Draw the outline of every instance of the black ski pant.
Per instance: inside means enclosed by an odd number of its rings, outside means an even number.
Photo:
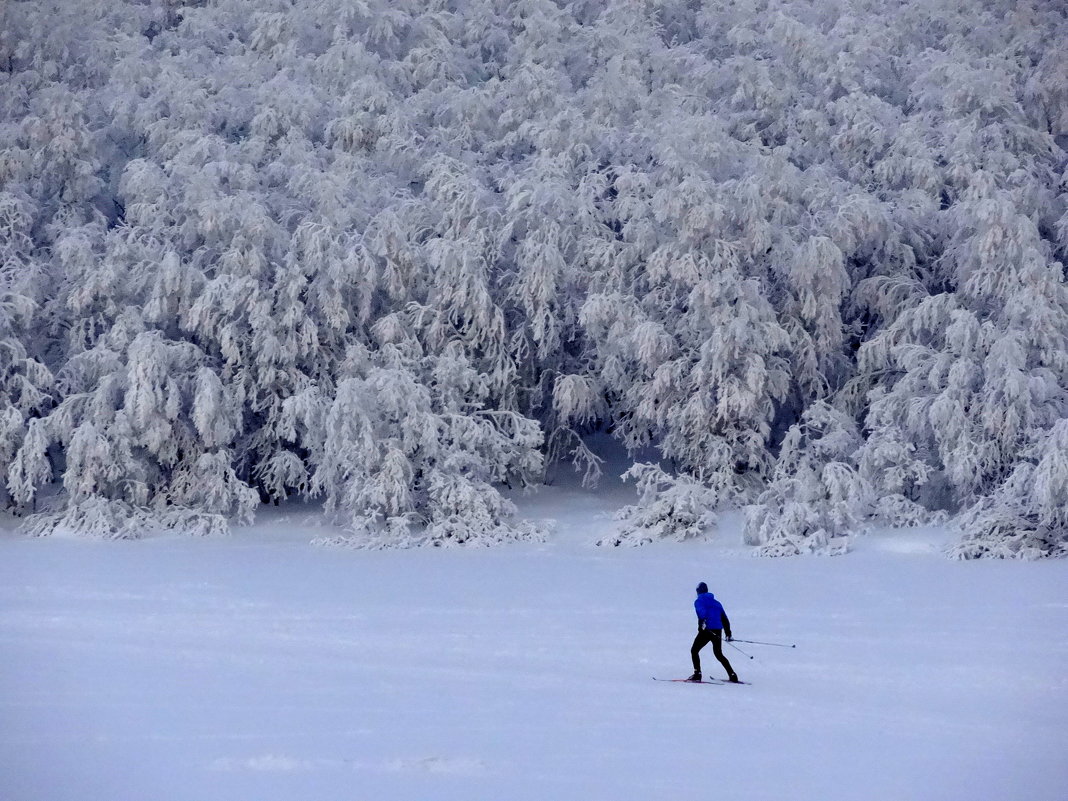
[[[713,652],[716,658],[726,670],[729,676],[736,674],[722,651],[722,629],[706,629],[698,632],[691,649],[691,654],[694,671],[698,673],[701,672],[699,652],[705,645],[711,642],[713,647]]]

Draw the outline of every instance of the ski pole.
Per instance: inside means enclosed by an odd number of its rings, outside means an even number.
[[[755,641],[751,641],[738,639],[733,641],[751,644],[756,644],[779,647],[783,647],[796,648],[796,645],[792,644],[784,644],[768,642]]]
[[[738,651],[749,658],[754,660],[754,657],[736,646],[732,640],[728,640],[727,643],[733,647]]]

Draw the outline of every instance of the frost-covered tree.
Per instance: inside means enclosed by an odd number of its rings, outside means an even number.
[[[993,556],[1004,558],[1036,558],[1068,555],[1068,420],[1062,419],[1054,425],[1044,439],[1029,449],[1008,478],[995,492],[976,503],[961,516],[957,524],[962,533],[961,541],[950,550],[953,555],[965,559]]]
[[[634,466],[643,499],[627,513],[623,540],[703,536],[720,509],[755,503],[752,541],[778,553],[822,548],[876,518],[908,525],[943,514],[1056,529],[1041,500],[1028,493],[1029,470],[1056,473],[1045,455],[1066,412],[1068,205],[1063,178],[1068,129],[1064,10],[1054,2],[874,0],[641,1],[218,0],[209,3],[80,2],[0,4],[0,473],[9,504],[43,513],[29,524],[39,534],[63,526],[121,537],[168,525],[212,532],[250,516],[257,503],[322,496],[359,542],[484,542],[526,535],[501,491],[504,481],[537,482],[546,462],[571,462],[592,482],[601,468],[589,435],[608,431],[652,467]],[[968,556],[1057,553],[1056,535],[1035,535],[1022,547],[1005,526],[967,523]],[[847,432],[856,453],[827,451]]]
[[[761,555],[788,556],[806,553],[840,553],[847,550],[850,536],[861,531],[870,515],[871,491],[858,472],[855,458],[862,439],[853,419],[820,400],[808,408],[799,422],[791,427],[784,438],[769,486],[746,511],[744,536],[748,544],[757,546]]]
[[[637,504],[626,506],[617,513],[617,519],[623,523],[621,530],[600,540],[598,544],[615,546],[628,545],[642,545],[655,541],[681,541],[706,537],[717,521],[716,510],[721,504],[714,490],[687,474],[674,475],[665,471],[658,465],[647,463],[637,463],[624,474],[624,479],[636,481],[639,500]]]
[[[535,423],[511,412],[482,409],[479,401],[489,393],[489,380],[472,369],[458,344],[439,358],[421,356],[418,344],[391,321],[376,326],[382,347],[373,353],[359,347],[349,354],[346,370],[353,374],[339,383],[334,398],[324,398],[315,392],[292,399],[292,427],[304,429],[313,445],[311,490],[325,495],[327,510],[343,516],[353,536],[340,542],[353,545],[430,543],[435,545],[484,544],[538,534],[529,524],[514,521],[515,507],[493,488],[512,479],[524,485],[541,474],[540,431]]]
[[[21,505],[28,487],[51,479],[51,473],[39,460],[32,464],[20,465],[15,462],[16,454],[26,440],[32,443],[40,434],[39,414],[47,408],[52,399],[53,375],[38,358],[41,349],[32,347],[30,333],[34,313],[39,307],[33,296],[37,289],[32,280],[35,270],[35,257],[31,234],[31,217],[26,207],[27,201],[8,193],[0,193],[0,479],[9,505]]]
[[[878,336],[862,347],[861,365],[864,370],[897,373],[896,381],[871,391],[867,425],[874,430],[860,458],[873,482],[912,501],[953,511],[985,497],[1012,474],[1025,452],[1068,412],[1068,377],[1064,355],[1068,340],[1068,295],[1060,262],[1050,262],[1049,250],[1034,224],[1005,199],[983,199],[959,203],[960,229],[965,238],[946,251],[958,268],[951,277],[958,289],[924,298],[917,306],[902,313]],[[924,498],[920,486],[931,485],[940,495]]]

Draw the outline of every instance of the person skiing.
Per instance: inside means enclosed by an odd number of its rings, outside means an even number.
[[[701,581],[696,588],[697,596],[694,605],[698,619],[698,632],[691,649],[691,654],[694,672],[688,680],[698,682],[702,680],[699,652],[707,643],[712,642],[714,655],[727,671],[729,682],[739,683],[738,677],[728,660],[722,652],[722,633],[725,632],[729,642],[732,638],[730,623],[722,605],[708,589],[707,584]]]

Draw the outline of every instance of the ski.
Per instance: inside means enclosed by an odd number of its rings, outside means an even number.
[[[711,679],[703,679],[699,682],[686,679],[664,679],[656,677],[652,677],[654,681],[697,684],[717,684],[721,685],[734,684],[750,684],[750,682],[741,681],[735,682],[730,682],[725,680]]]
[[[654,681],[699,684],[722,684],[726,682],[714,679],[704,679],[698,682],[687,679],[665,679],[654,677],[652,677]]]

